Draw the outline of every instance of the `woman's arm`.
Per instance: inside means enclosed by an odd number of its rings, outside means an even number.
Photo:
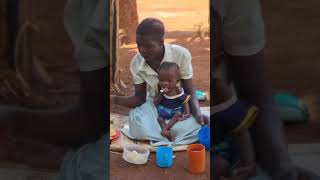
[[[115,104],[123,106],[130,108],[134,108],[139,106],[143,104],[146,100],[146,83],[141,83],[143,84],[136,84],[135,87],[135,94],[131,96],[119,96],[111,95],[110,98],[110,104]]]
[[[163,98],[163,94],[161,93],[160,93],[156,94],[156,96],[154,98],[154,105],[156,106],[160,103]]]
[[[204,125],[204,117],[207,118],[209,118],[202,115],[200,110],[198,98],[197,100],[196,95],[193,87],[192,80],[193,79],[182,79],[182,86],[186,94],[192,95],[191,96],[191,100],[189,101],[190,111],[195,118],[198,122],[199,124]],[[209,119],[205,119],[208,121],[209,121]]]
[[[184,106],[184,112],[180,115],[182,116],[177,119],[180,121],[187,119],[191,116],[190,111],[190,109],[188,103],[185,103]]]
[[[189,105],[187,102],[184,106],[184,111],[183,116],[187,116],[190,115],[190,110]]]

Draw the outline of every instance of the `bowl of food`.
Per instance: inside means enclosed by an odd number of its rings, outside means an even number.
[[[128,162],[134,164],[144,164],[148,161],[148,157],[150,153],[150,151],[146,148],[140,145],[135,144],[132,144],[128,145],[124,145],[123,155],[123,159]]]

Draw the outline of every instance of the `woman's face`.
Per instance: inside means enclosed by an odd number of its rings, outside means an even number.
[[[164,58],[159,56],[163,55],[162,54],[163,48],[163,41],[161,40],[156,41],[154,37],[153,39],[152,36],[148,36],[138,35],[136,37],[136,41],[139,52],[144,58],[147,61],[152,61]]]

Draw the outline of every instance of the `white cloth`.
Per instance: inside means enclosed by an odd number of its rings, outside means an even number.
[[[108,1],[98,0],[68,0],[65,9],[65,27],[73,43],[75,52],[74,54],[79,63],[80,71],[91,71],[101,69],[107,66],[108,60],[108,54],[109,50],[107,46],[109,41],[109,24],[108,22],[109,18]]]
[[[144,140],[151,140],[150,144],[154,146],[171,145],[181,145],[190,144],[198,141],[198,132],[201,127],[196,121],[193,117],[191,117],[183,121],[179,121],[169,130],[175,137],[175,141],[171,142],[166,138],[161,135],[161,128],[159,124],[157,119],[158,117],[158,113],[156,108],[152,101],[147,101],[142,105],[130,111],[129,116],[128,123],[121,130],[124,134],[133,139]]]
[[[223,40],[224,50],[228,53],[232,55],[239,56],[246,56],[255,54],[263,49],[265,45],[265,41],[264,22],[260,5],[260,0],[211,0],[211,4],[218,13],[222,18]]]
[[[103,136],[101,139],[96,142],[85,145],[76,151],[69,151],[66,155],[62,164],[59,176],[58,176],[57,180],[105,180],[109,178],[109,161],[110,157],[109,154],[109,150],[107,140],[107,136]]]

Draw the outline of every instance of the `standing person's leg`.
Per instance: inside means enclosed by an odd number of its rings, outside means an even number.
[[[296,175],[295,169],[290,159],[287,148],[282,123],[275,109],[275,106],[273,100],[270,80],[266,77],[263,55],[263,51],[251,56],[228,56],[229,60],[229,66],[232,80],[234,84],[237,95],[240,99],[244,99],[250,103],[258,107],[260,111],[255,124],[252,130],[252,135],[254,140],[257,157],[258,162],[265,168],[275,177],[278,179],[294,179]]]

